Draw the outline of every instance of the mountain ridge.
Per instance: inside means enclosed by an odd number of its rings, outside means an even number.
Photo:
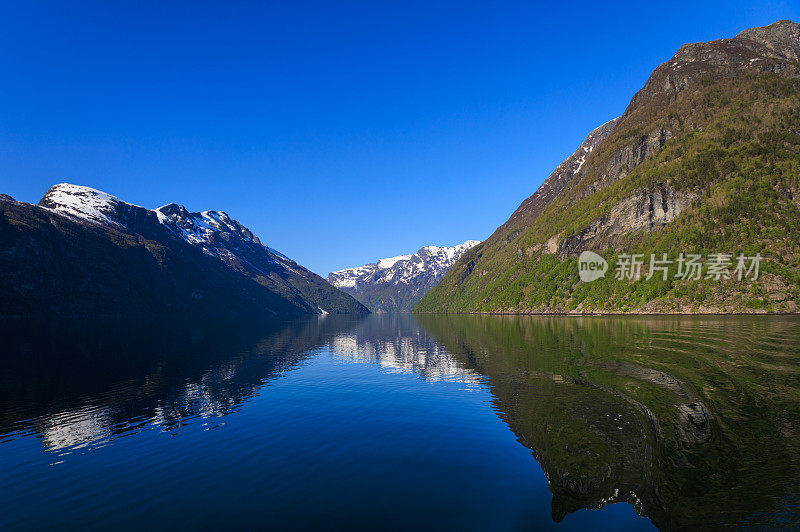
[[[424,246],[412,254],[380,259],[375,262],[356,267],[344,269],[329,273],[327,280],[334,286],[352,295],[373,312],[409,312],[427,291],[431,289],[462,254],[480,241],[468,240],[456,246]]]
[[[800,25],[785,20],[767,26],[743,31],[735,38],[683,45],[670,60],[658,65],[621,115],[564,184],[553,188],[555,172],[485,242],[466,253],[414,310],[421,312],[577,313],[636,312],[797,312],[800,297],[797,253],[800,186],[797,177],[800,166],[800,62]],[[715,285],[705,281],[605,280],[590,284],[579,281],[576,258],[583,251],[597,251],[614,266],[615,252],[677,253],[684,251],[765,256],[765,276],[748,286],[734,284],[728,279]]]
[[[48,308],[57,314],[71,315],[190,312],[204,314],[239,315],[246,314],[289,317],[306,314],[367,313],[367,309],[350,296],[330,286],[325,280],[278,252],[263,245],[251,231],[225,213],[218,211],[191,212],[174,203],[153,210],[127,203],[107,193],[83,186],[61,183],[50,188],[37,205],[16,201],[6,195],[0,205],[0,265],[10,281],[5,292],[9,296],[0,310],[0,314],[34,314]],[[35,256],[50,255],[51,263],[37,263]]]

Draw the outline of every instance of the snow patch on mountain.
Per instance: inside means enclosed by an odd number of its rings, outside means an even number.
[[[168,228],[192,245],[199,247],[208,254],[216,256],[231,253],[235,254],[235,251],[230,249],[231,245],[250,243],[267,249],[254,234],[223,211],[213,211],[191,212],[181,205],[172,203],[155,209],[160,223]]]
[[[105,223],[120,225],[115,219],[119,199],[107,193],[88,187],[65,183],[61,183],[50,188],[40,202],[40,206],[57,213],[98,223]]]
[[[397,262],[402,261],[409,260],[413,255],[402,255],[395,257],[381,259],[378,261],[377,266],[378,269],[388,269],[394,266]]]
[[[587,159],[594,150],[613,130],[621,117],[617,117],[599,126],[590,132],[576,150],[560,164],[542,184],[534,194],[525,200],[512,215],[507,223],[513,223],[520,218],[533,216],[540,212],[562,192],[580,173]]]

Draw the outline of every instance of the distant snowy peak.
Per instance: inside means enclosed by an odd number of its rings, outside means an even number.
[[[120,225],[117,219],[117,206],[121,203],[119,199],[104,192],[89,187],[74,185],[66,183],[61,183],[50,188],[39,202],[40,206],[61,214],[98,223],[107,223]]]
[[[333,272],[328,275],[328,280],[333,286],[346,291],[375,311],[407,310],[433,286],[461,256],[467,250],[481,242],[473,240],[469,240],[457,246],[425,246],[412,255],[402,255],[378,260],[377,262]]]
[[[454,246],[424,246],[413,255],[403,255],[380,259],[375,263],[371,263],[361,266],[329,273],[329,281],[336,286],[354,286],[355,280],[359,278],[366,279],[371,275],[382,270],[390,270],[375,278],[375,282],[385,282],[395,278],[394,274],[400,272],[408,273],[419,272],[425,269],[448,269],[467,250],[480,243],[480,241],[468,240],[462,244]]]
[[[480,243],[480,241],[472,240],[468,240],[462,244],[450,247],[440,246],[426,246],[420,249],[415,255],[427,261],[434,261],[440,264],[452,265],[465,251]]]

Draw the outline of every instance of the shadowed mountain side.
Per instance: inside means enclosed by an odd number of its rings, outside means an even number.
[[[250,277],[176,236],[158,220],[154,212],[117,201],[115,214],[126,224],[89,221],[7,198],[0,199],[0,291],[0,315],[35,316],[133,316],[186,314],[195,316],[285,318],[320,312],[317,306],[310,305],[288,281],[275,282]],[[332,288],[319,277],[317,285],[345,303],[330,308],[364,313],[366,309],[349,296]],[[318,294],[318,300],[326,300],[326,294]]]

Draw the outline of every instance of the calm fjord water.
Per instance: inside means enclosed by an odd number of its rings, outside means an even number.
[[[539,318],[458,316],[373,316],[359,320],[328,317],[281,324],[135,323],[4,324],[0,377],[0,528],[115,528],[440,529],[479,530],[704,528],[798,526],[800,512],[800,320],[788,317]]]

